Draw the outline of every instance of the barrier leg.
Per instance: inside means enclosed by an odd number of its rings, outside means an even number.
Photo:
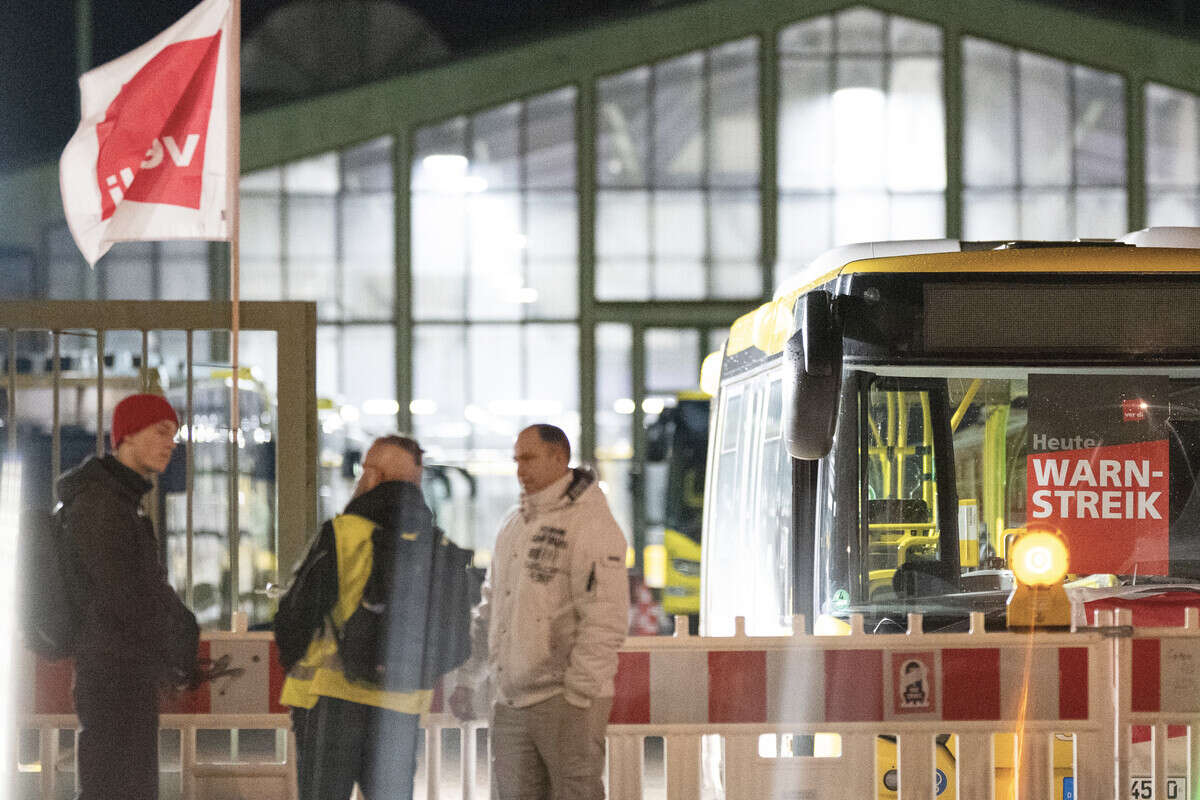
[[[460,771],[462,783],[461,790],[462,800],[474,800],[477,775],[477,762],[476,729],[467,723],[460,725],[460,758],[461,766]]]
[[[667,800],[692,800],[700,796],[701,762],[700,736],[694,735],[669,735],[664,738],[664,753]]]
[[[197,800],[196,793],[196,766],[197,762],[196,743],[196,727],[188,726],[180,729],[180,752],[181,792],[182,800]]]
[[[725,736],[725,787],[727,800],[762,800],[770,796],[770,786],[771,770],[756,769],[758,754],[758,734],[735,734]]]
[[[1018,751],[1016,761],[1018,772],[1018,787],[1017,800],[1043,800],[1054,795],[1052,784],[1053,773],[1052,764],[1052,736],[1042,732],[1024,732],[1013,738]]]
[[[876,735],[871,733],[842,734],[842,759],[847,766],[842,772],[847,783],[847,790],[844,797],[864,798],[870,800],[875,797],[875,785],[877,780],[876,751]]]
[[[425,727],[426,743],[425,763],[426,769],[426,800],[438,800],[440,790],[442,755],[441,749],[442,743],[441,728],[430,725]]]
[[[1152,775],[1154,788],[1154,797],[1159,798],[1170,797],[1167,793],[1167,742],[1168,726],[1164,723],[1156,723],[1153,728],[1152,736],[1153,752],[1153,771]]]
[[[41,767],[40,781],[41,797],[45,800],[51,800],[56,797],[57,771],[57,765],[59,754],[59,730],[51,728],[40,728],[39,733],[39,756]]]
[[[609,735],[608,740],[608,787],[610,800],[642,800],[642,779],[644,755],[643,738],[639,735]],[[671,788],[668,782],[668,793]]]
[[[958,798],[977,798],[977,800],[995,800],[994,744],[992,733],[967,733],[957,735],[957,755],[955,762],[957,786],[956,790]]]
[[[298,785],[298,765],[297,742],[295,734],[290,727],[284,730],[285,740],[287,772],[287,788],[289,800],[298,800],[299,796]]]
[[[1106,730],[1093,733],[1075,733],[1074,754],[1076,796],[1080,797],[1111,798],[1115,797],[1115,770],[1113,746],[1113,732]]]
[[[935,753],[933,735],[926,733],[908,733],[898,737],[898,757],[900,800],[923,800],[934,796]]]

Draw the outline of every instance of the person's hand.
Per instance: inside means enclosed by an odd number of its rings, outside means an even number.
[[[474,705],[474,691],[469,687],[460,685],[454,690],[449,699],[449,706],[454,716],[460,720],[467,721],[475,718]]]

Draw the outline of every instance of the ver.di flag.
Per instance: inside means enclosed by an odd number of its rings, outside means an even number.
[[[116,241],[187,239],[229,239],[230,231],[227,189],[231,174],[227,137],[230,109],[227,87],[230,56],[231,0],[206,0],[144,46],[80,76],[81,122],[60,158],[60,185],[66,221],[85,259],[93,266]]]

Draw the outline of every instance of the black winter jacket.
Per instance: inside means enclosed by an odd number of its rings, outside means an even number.
[[[174,682],[191,677],[182,673],[195,668],[196,619],[171,587],[159,558],[157,541],[151,522],[142,512],[139,501],[153,485],[110,455],[101,458],[91,457],[59,478],[58,490],[63,506],[65,532],[80,570],[78,602],[83,614],[76,649],[76,668],[92,671],[121,670],[151,680]]]

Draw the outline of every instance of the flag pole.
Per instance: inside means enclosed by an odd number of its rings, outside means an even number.
[[[240,163],[240,31],[241,24],[240,0],[230,0],[229,54],[227,76],[227,151],[228,167],[226,179],[227,200],[226,205],[230,239],[231,358],[231,421],[230,456],[227,462],[229,473],[229,537],[231,612],[231,626],[237,631],[240,593],[239,580],[240,523],[239,516],[239,467],[238,463],[240,423],[239,390],[240,369],[239,358],[240,318],[240,205],[239,201]]]

